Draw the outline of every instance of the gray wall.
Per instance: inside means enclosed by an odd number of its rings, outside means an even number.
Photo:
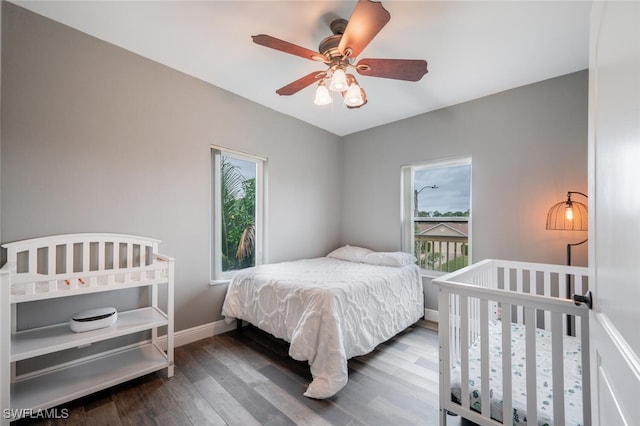
[[[2,49],[2,36],[1,38],[2,31],[2,24],[3,20],[2,18],[3,12],[2,2],[0,5],[0,109],[2,104],[1,100],[2,86],[1,80],[2,82],[2,53],[1,55]],[[2,185],[1,174],[1,160],[0,162],[0,224],[2,223],[1,208],[1,189]],[[2,135],[1,126],[1,119],[0,122],[0,161],[1,159],[1,133]],[[1,225],[0,227],[0,241],[5,241],[2,240],[2,236]],[[1,111],[0,114],[1,117]]]
[[[463,155],[473,156],[472,233],[473,259],[496,258],[563,263],[565,243],[577,240],[574,234],[543,230],[547,209],[569,190],[587,191],[587,72],[582,72],[520,88],[340,138],[14,6],[4,2],[2,77],[1,233],[3,242],[59,233],[104,231],[145,235],[162,239],[161,251],[176,258],[176,331],[218,320],[226,286],[209,287],[210,187],[210,144],[216,144],[268,157],[269,262],[322,255],[342,243],[360,244],[379,250],[400,249],[400,166]],[[586,247],[575,250],[575,264],[586,264]],[[427,282],[427,307],[435,309],[433,291]]]
[[[54,234],[102,231],[143,235],[162,239],[161,251],[176,258],[176,331],[218,320],[226,286],[209,287],[210,195],[210,144],[215,144],[268,157],[269,239],[266,246],[271,261],[324,255],[339,243],[339,137],[263,107],[232,94],[5,2],[4,7],[2,81],[2,242]]]
[[[588,73],[583,71],[500,93],[344,137],[342,144],[343,177],[341,237],[343,243],[359,244],[380,250],[399,250],[401,242],[400,223],[400,170],[403,165],[461,156],[472,156],[472,261],[490,258],[565,264],[565,243],[582,241],[586,236],[586,232],[545,231],[546,213],[553,204],[563,200],[569,190],[587,192],[587,131]],[[586,265],[586,244],[573,249],[573,264]],[[427,286],[427,308],[436,309],[435,292]]]

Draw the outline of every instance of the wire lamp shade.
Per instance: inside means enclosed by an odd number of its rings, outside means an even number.
[[[550,209],[547,215],[546,230],[561,230],[584,231],[588,231],[588,215],[587,206],[583,203],[571,200],[571,194],[579,194],[587,197],[584,193],[571,191],[567,193],[567,200],[554,204]]]

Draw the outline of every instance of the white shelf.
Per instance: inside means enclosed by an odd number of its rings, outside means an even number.
[[[160,278],[148,279],[136,281],[123,281],[121,278],[115,279],[112,284],[100,283],[95,286],[81,285],[75,288],[61,288],[55,291],[50,291],[46,290],[47,286],[47,281],[37,281],[34,283],[36,291],[32,294],[22,294],[19,290],[24,291],[23,284],[19,284],[13,290],[19,293],[12,293],[11,298],[11,303],[21,303],[40,300],[52,299],[62,297],[104,292],[130,289],[166,283],[168,278],[162,277]]]
[[[113,326],[81,333],[75,333],[70,330],[68,323],[59,324],[17,332],[11,336],[11,362],[18,361],[66,349],[87,345],[100,341],[154,328],[168,324],[167,316],[159,310],[152,307],[147,307],[141,309],[119,312],[117,321]]]
[[[152,372],[166,369],[168,378],[174,374],[174,345],[173,341],[174,259],[157,253],[158,240],[127,235],[98,233],[94,234],[70,234],[19,241],[2,245],[7,249],[7,262],[0,270],[0,409],[9,409],[12,416],[28,415],[28,411],[47,409]],[[20,303],[38,300],[48,300],[51,308],[62,297],[132,289],[145,286],[150,294],[147,304],[131,310],[119,312],[117,322],[110,327],[74,334],[67,322],[22,330],[16,332],[17,310]],[[105,342],[92,350],[100,353],[80,358],[84,354],[73,349],[99,343]],[[38,370],[38,362],[29,362],[36,357],[53,355],[47,361],[55,365]],[[10,419],[0,415],[0,426],[9,426]],[[167,297],[162,307],[158,304],[160,294]],[[115,338],[131,336],[127,343]],[[83,300],[78,302],[78,312],[82,309]],[[62,274],[58,272],[58,265],[64,265]],[[128,292],[121,292],[122,297],[131,297]],[[39,272],[39,265],[46,265],[43,272]],[[16,376],[18,370],[25,370],[24,374]],[[114,260],[118,263],[115,268],[110,267]],[[138,343],[127,344],[133,340]]]
[[[25,380],[11,384],[11,409],[30,409],[34,410],[56,406],[63,403],[115,385],[169,366],[169,362],[164,353],[151,344],[147,344],[133,348],[121,351],[86,362],[57,370]]]

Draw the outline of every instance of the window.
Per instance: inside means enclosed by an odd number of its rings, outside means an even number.
[[[211,266],[212,283],[229,281],[235,271],[263,263],[264,207],[264,172],[266,159],[251,155],[212,146],[213,192],[212,221],[212,259]]]
[[[456,159],[406,166],[402,168],[402,246],[404,251],[414,254],[420,267],[427,270],[450,272],[461,268],[470,264],[471,158],[466,157]]]

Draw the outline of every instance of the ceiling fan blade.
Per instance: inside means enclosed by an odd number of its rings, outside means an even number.
[[[325,56],[319,53],[280,39],[264,34],[261,34],[252,36],[253,42],[260,45],[278,50],[287,53],[308,59],[322,62],[326,60]]]
[[[319,81],[326,76],[326,72],[322,71],[315,71],[277,90],[276,93],[282,96],[287,96],[292,95],[314,83]]]
[[[390,15],[380,2],[375,2],[368,0],[359,0],[350,18],[338,47],[339,51],[351,57],[357,57],[385,25],[390,19]]]
[[[428,72],[427,67],[427,62],[423,60],[397,59],[363,59],[357,63],[356,68],[359,74],[367,76],[395,79],[410,81],[418,81]]]

